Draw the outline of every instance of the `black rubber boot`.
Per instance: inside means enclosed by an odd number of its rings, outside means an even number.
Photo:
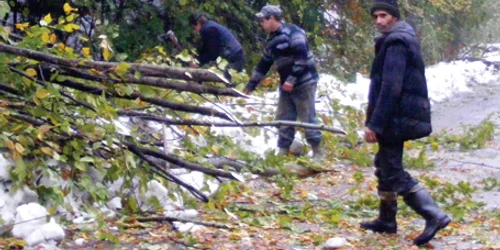
[[[363,222],[360,225],[361,228],[379,233],[393,234],[397,233],[396,212],[397,214],[397,194],[392,192],[379,192],[380,200],[379,213],[379,217],[373,221]]]
[[[451,222],[451,218],[442,211],[437,205],[431,196],[428,191],[418,185],[411,190],[403,197],[406,204],[425,219],[426,223],[424,231],[420,235],[414,239],[413,243],[418,246],[423,245],[432,240],[438,231],[446,227]]]

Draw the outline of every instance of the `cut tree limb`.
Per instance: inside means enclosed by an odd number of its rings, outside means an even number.
[[[221,88],[203,85],[192,81],[186,82],[176,80],[154,77],[142,77],[139,79],[129,73],[122,77],[123,79],[114,78],[104,75],[95,75],[85,71],[85,70],[63,67],[65,68],[58,67],[61,75],[63,75],[86,79],[101,82],[109,82],[117,84],[127,84],[131,83],[140,85],[144,85],[166,89],[180,91],[189,92],[199,94],[210,94],[223,96],[244,97],[241,93],[229,88]]]
[[[204,222],[195,220],[191,220],[182,218],[171,217],[167,216],[164,216],[160,217],[151,217],[137,218],[137,221],[142,222],[161,222],[165,221],[172,222],[177,221],[185,223],[191,223],[200,225],[210,227],[225,229],[232,229],[232,227],[223,224],[217,223]]]
[[[218,117],[226,120],[233,121],[227,114],[210,108],[186,104],[176,103],[152,97],[146,97],[140,93],[136,92],[129,94],[121,94],[116,91],[106,89],[102,87],[98,87],[92,86],[87,85],[66,79],[67,80],[60,81],[54,80],[53,83],[66,87],[74,89],[91,94],[96,95],[101,95],[104,93],[105,97],[110,97],[130,100],[134,100],[139,99],[145,102],[174,110],[205,115]],[[16,69],[12,67],[10,67],[11,70],[17,73],[34,81],[40,82],[39,81]]]
[[[134,145],[128,145],[127,147],[131,152],[135,154],[143,160],[147,162],[163,175],[167,176],[169,181],[173,182],[185,188],[190,192],[196,197],[204,202],[208,202],[209,198],[198,190],[192,186],[183,181],[153,161],[149,159],[141,152],[143,150],[139,147]]]
[[[200,164],[186,161],[172,154],[165,154],[162,152],[144,148],[140,148],[137,146],[129,142],[122,142],[125,146],[131,148],[136,149],[143,154],[148,156],[152,156],[163,160],[184,168],[194,171],[198,171],[215,177],[222,177],[227,178],[233,180],[238,180],[229,172],[223,171],[215,169],[210,169],[205,167]]]
[[[260,122],[237,123],[217,122],[208,121],[192,120],[182,120],[166,118],[159,117],[140,112],[134,111],[119,111],[117,115],[122,116],[135,117],[151,121],[156,121],[168,125],[182,125],[223,127],[278,127],[283,126],[300,127],[304,128],[321,130],[333,133],[338,134],[346,135],[347,134],[344,130],[337,128],[333,128],[320,124],[314,124],[298,122],[286,121]]]
[[[171,78],[193,81],[202,81],[228,83],[224,78],[212,71],[203,69],[198,69],[182,68],[134,63],[130,63],[130,72],[138,71],[144,76]],[[0,52],[3,52],[32,59],[37,61],[50,63],[68,67],[79,68],[93,68],[100,71],[108,71],[118,67],[119,63],[115,62],[101,62],[83,59],[67,59],[44,53],[32,50],[4,44],[0,44]]]

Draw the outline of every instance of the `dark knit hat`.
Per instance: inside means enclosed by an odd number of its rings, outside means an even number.
[[[375,0],[373,6],[372,4],[371,12],[372,16],[375,11],[380,10],[386,11],[393,16],[398,18],[399,20],[400,16],[399,5],[398,6],[397,0]]]

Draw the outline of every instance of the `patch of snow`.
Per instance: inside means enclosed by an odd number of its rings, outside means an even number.
[[[334,249],[338,249],[343,247],[347,244],[347,240],[345,238],[335,237],[336,238],[331,238],[327,240],[323,246],[323,248],[321,249],[327,250]]]
[[[8,171],[8,169],[14,164],[9,160],[4,158],[4,157],[1,153],[0,156],[0,181],[10,180],[10,175]]]
[[[41,244],[47,244],[51,245],[55,242],[60,242],[65,236],[63,228],[55,222],[55,221],[52,217],[48,223],[46,223],[49,214],[44,207],[36,203],[29,203],[18,207],[14,226],[12,229],[12,233],[14,237],[25,240],[29,246],[35,246]]]
[[[117,210],[121,210],[123,209],[122,200],[120,197],[114,197],[106,203],[106,206],[111,209],[117,211]]]
[[[74,241],[77,246],[81,246],[85,243],[85,239],[81,238],[79,238]]]
[[[182,233],[186,233],[188,232],[193,233],[204,228],[203,226],[197,225],[193,223],[184,223],[176,221],[172,223],[177,229],[178,231]]]
[[[45,245],[54,246],[58,242],[62,241],[65,237],[65,233],[62,227],[56,223],[52,217],[50,222],[45,224],[40,227],[35,229],[25,240],[29,246],[34,246],[45,243]]]
[[[197,210],[193,209],[186,209],[188,210],[170,211],[166,211],[162,214],[165,216],[169,217],[173,217],[183,219],[192,219],[196,218],[199,214],[199,213]]]
[[[48,213],[46,209],[40,205],[36,203],[31,203],[19,206],[16,210],[17,212],[14,226],[12,230],[13,235],[18,238],[27,238],[36,228],[40,227],[44,224],[46,219],[47,219]]]
[[[147,183],[147,188],[146,192],[142,194],[137,190],[136,196],[138,203],[143,211],[153,211],[154,207],[148,204],[148,201],[154,197],[158,199],[161,206],[166,210],[177,210],[183,207],[183,200],[181,196],[176,193],[173,193],[175,197],[175,201],[169,196],[169,192],[166,187],[157,181],[153,180]]]

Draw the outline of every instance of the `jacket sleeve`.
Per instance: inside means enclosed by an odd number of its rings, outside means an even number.
[[[198,55],[197,59],[201,66],[209,62],[216,60],[219,55],[219,51],[221,46],[221,38],[219,33],[216,28],[209,28],[204,30],[200,33],[202,44],[198,50]]]
[[[267,47],[264,51],[260,61],[257,66],[253,72],[251,77],[245,88],[254,91],[257,86],[263,79],[268,72],[274,62],[271,54],[271,50]]]
[[[293,84],[295,84],[300,76],[304,74],[305,70],[307,69],[308,57],[308,52],[307,39],[305,35],[302,31],[296,31],[291,34],[290,43],[290,47],[294,57],[294,62],[291,74],[287,77],[286,82]]]
[[[405,71],[406,71],[408,53],[406,47],[401,43],[395,43],[387,48],[383,69],[381,89],[373,108],[373,113],[366,126],[378,134],[382,134],[387,125],[390,123],[395,114],[398,103],[398,100],[401,95]]]

